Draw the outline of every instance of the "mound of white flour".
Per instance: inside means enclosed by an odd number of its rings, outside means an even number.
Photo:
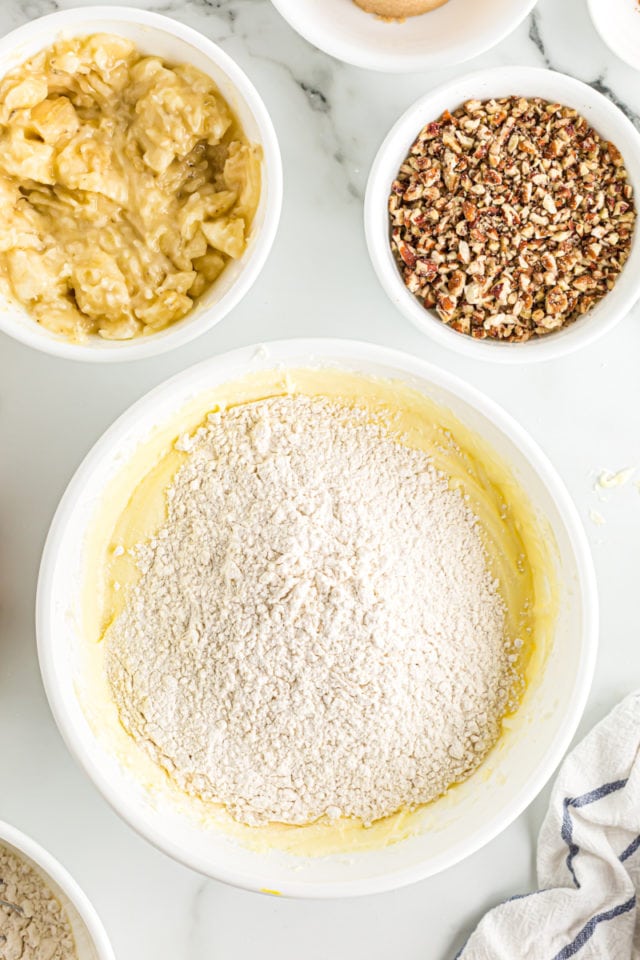
[[[65,911],[45,881],[31,865],[6,847],[0,844],[0,960],[78,960],[73,933]]]
[[[182,444],[190,453],[168,491],[168,518],[154,539],[137,550],[141,576],[106,639],[107,674],[123,725],[186,792],[222,803],[234,817],[251,825],[274,820],[301,825],[324,815],[356,817],[368,823],[406,806],[430,801],[475,770],[497,738],[513,678],[505,646],[503,605],[489,571],[476,520],[464,500],[430,464],[427,454],[403,446],[384,424],[334,401],[294,396],[241,406],[211,417],[209,424]]]

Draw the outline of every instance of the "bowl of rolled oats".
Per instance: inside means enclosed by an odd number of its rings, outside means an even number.
[[[552,71],[522,67],[505,67],[475,73],[456,79],[421,98],[399,119],[381,146],[370,173],[365,202],[365,228],[371,260],[385,290],[400,312],[438,343],[472,356],[506,363],[551,359],[593,342],[625,316],[640,294],[640,243],[637,230],[636,199],[640,185],[640,135],[619,108],[601,94],[576,79]]]
[[[33,21],[0,40],[0,208],[0,330],[30,346],[66,358],[90,361],[115,361],[156,355],[192,340],[225,317],[248,291],[264,265],[277,231],[282,197],[282,168],[276,135],[260,95],[229,55],[196,31],[155,13],[122,7],[89,7],[58,12]]]
[[[64,867],[40,845],[10,824],[0,821],[0,956],[9,960],[18,957],[25,960],[115,960],[115,955],[99,917],[85,894]]]

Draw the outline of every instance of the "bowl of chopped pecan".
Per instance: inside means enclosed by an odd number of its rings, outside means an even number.
[[[381,146],[370,173],[365,204],[365,230],[371,259],[382,285],[397,308],[421,330],[445,346],[499,363],[552,359],[592,342],[625,316],[640,294],[640,243],[637,230],[636,199],[640,185],[640,135],[619,108],[601,94],[574,78],[540,68],[504,67],[463,76],[421,97],[397,122]]]

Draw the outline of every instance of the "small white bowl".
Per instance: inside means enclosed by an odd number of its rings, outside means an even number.
[[[294,29],[312,44],[340,60],[363,68],[392,73],[411,72],[450,66],[473,58],[495,45],[516,28],[535,6],[536,0],[452,0],[445,5],[421,16],[408,18],[403,22],[383,20],[365,12],[351,0],[272,0],[273,4]]]
[[[576,108],[602,137],[613,142],[622,152],[640,215],[640,134],[617,106],[587,85],[571,77],[545,69],[509,66],[480,71],[462,76],[428,93],[413,104],[394,125],[379,149],[369,174],[364,207],[364,225],[370,257],[381,284],[396,307],[423,332],[442,345],[470,357],[504,363],[516,363],[547,360],[564,355],[591,343],[610,329],[627,314],[640,295],[640,229],[636,226],[630,256],[613,290],[588,313],[568,326],[546,336],[521,343],[479,340],[455,331],[441,321],[435,312],[426,309],[406,287],[391,250],[389,232],[388,200],[393,182],[417,135],[426,123],[437,119],[445,109],[453,110],[470,98],[485,99],[516,95],[540,97]]]
[[[263,148],[262,192],[245,253],[237,260],[229,263],[220,277],[185,318],[159,332],[125,341],[108,341],[94,334],[86,343],[77,344],[38,325],[21,305],[0,296],[0,330],[31,347],[59,357],[90,362],[108,362],[139,359],[163,353],[189,342],[221,321],[245,296],[262,270],[276,235],[282,203],[282,164],[275,130],[261,97],[247,76],[223,50],[200,33],[168,17],[138,9],[116,6],[94,6],[58,11],[25,24],[0,40],[0,77],[58,40],[102,32],[128,37],[144,54],[155,54],[174,64],[188,63],[212,77],[239,120],[248,139]]]
[[[63,866],[47,851],[28,836],[4,821],[0,821],[0,844],[28,863],[45,881],[65,910],[73,931],[79,960],[115,960],[115,955],[103,926],[95,910],[81,888]]]
[[[594,25],[601,38],[611,51],[631,67],[640,70],[640,5],[637,0],[588,0],[589,11]]]
[[[85,459],[62,498],[47,539],[39,579],[36,616],[40,667],[52,711],[67,745],[101,793],[133,828],[172,857],[211,877],[252,890],[277,891],[288,896],[327,898],[372,894],[406,885],[441,871],[474,852],[508,826],[534,798],[555,769],[574,735],[591,683],[597,645],[598,614],[597,589],[588,544],[575,507],[554,468],[523,428],[487,397],[446,372],[412,356],[371,344],[337,340],[293,340],[266,344],[266,348],[246,347],[208,360],[179,374],[140,400],[105,433]],[[382,849],[305,858],[274,850],[249,849],[214,825],[201,823],[162,798],[132,767],[87,717],[82,706],[83,689],[103,718],[83,665],[88,642],[83,629],[87,542],[106,492],[142,444],[187,405],[220,385],[266,369],[283,371],[302,367],[338,369],[404,382],[447,409],[507,463],[519,488],[533,505],[548,535],[559,595],[553,637],[543,663],[498,746],[485,765],[447,797],[428,806],[417,834]]]

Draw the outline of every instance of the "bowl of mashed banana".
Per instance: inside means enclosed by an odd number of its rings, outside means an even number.
[[[89,7],[50,14],[22,27],[0,40],[0,329],[25,344],[57,356],[88,361],[136,359],[164,352],[195,338],[221,320],[245,295],[264,265],[277,231],[282,197],[282,171],[278,143],[269,115],[255,87],[229,56],[197,31],[157,14],[121,7]]]
[[[369,344],[336,340],[291,340],[244,348],[206,360],[155,389],[123,415],[92,449],[61,500],[44,551],[38,588],[37,627],[40,667],[52,711],[67,745],[99,790],[128,824],[168,854],[204,874],[252,890],[298,897],[343,897],[387,891],[435,874],[472,853],[512,822],[545,784],[575,733],[591,681],[597,644],[597,596],[592,562],[577,512],[556,472],[524,430],[490,400],[446,372],[400,352]]]

